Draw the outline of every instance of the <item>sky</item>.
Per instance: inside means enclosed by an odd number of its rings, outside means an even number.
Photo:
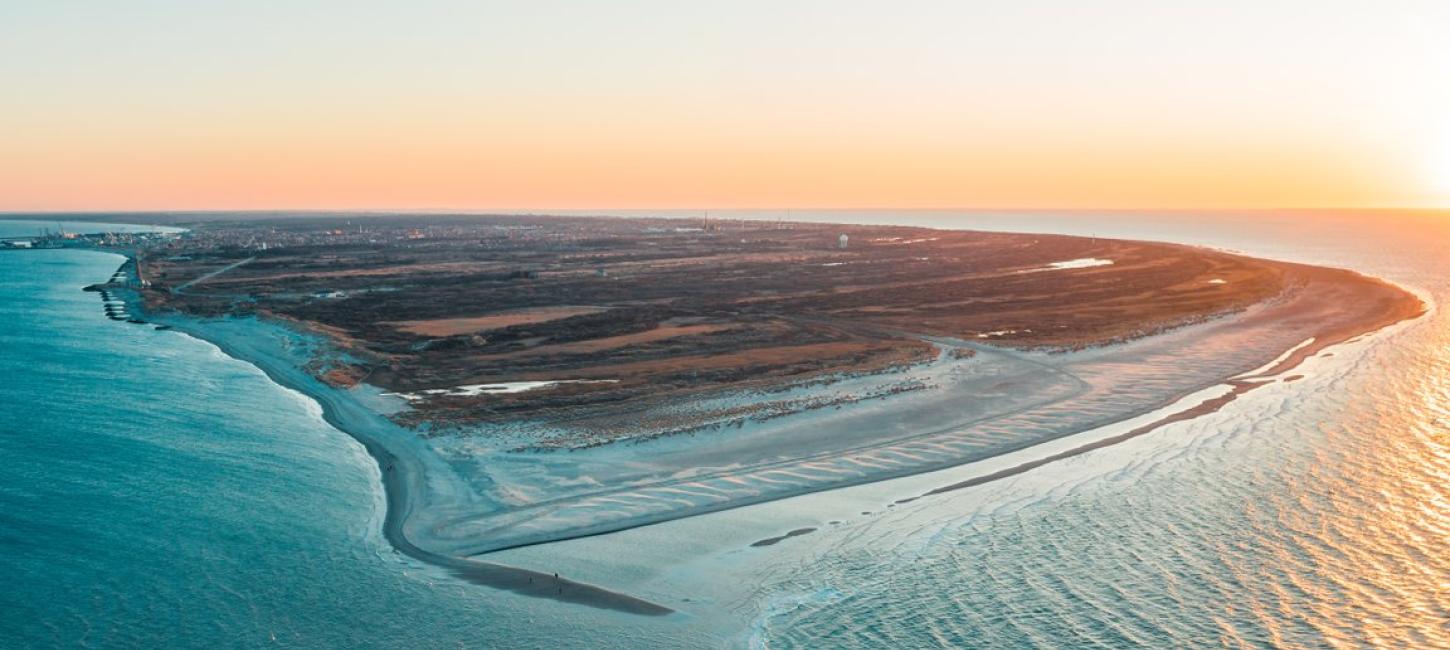
[[[605,1],[452,2],[131,0],[127,2],[0,0],[0,211],[255,209],[1126,208],[1450,207],[1450,3],[1442,0],[1071,1],[701,2]]]

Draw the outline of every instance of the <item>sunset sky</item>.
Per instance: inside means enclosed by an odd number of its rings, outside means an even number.
[[[1450,5],[1442,0],[1157,2],[1148,0],[940,2],[261,2],[0,0],[0,210],[298,209],[512,209],[820,207],[1432,207],[1450,205]]]

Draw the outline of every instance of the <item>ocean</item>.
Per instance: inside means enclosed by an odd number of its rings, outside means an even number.
[[[380,535],[384,504],[377,467],[358,443],[325,423],[312,400],[271,383],[259,370],[183,333],[105,319],[100,297],[79,288],[108,278],[122,258],[92,251],[0,251],[0,570],[12,579],[0,595],[0,645],[7,647],[924,647],[1450,646],[1450,326],[1439,312],[1305,365],[1303,381],[1251,393],[1220,412],[998,482],[874,514],[847,517],[764,550],[712,547],[713,532],[778,520],[786,529],[827,510],[902,495],[907,479],[718,513],[612,535],[501,553],[499,561],[558,568],[645,596],[690,594],[679,614],[657,620],[510,594],[467,583],[395,552]],[[1442,304],[1450,288],[1450,217],[1401,213],[1249,214],[796,213],[792,219],[913,224],[1156,239],[1223,247],[1261,256],[1348,267],[1405,285]],[[0,222],[0,236],[30,234],[46,223]]]

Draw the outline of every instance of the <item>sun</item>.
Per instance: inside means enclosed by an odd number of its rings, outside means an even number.
[[[1440,145],[1428,154],[1424,168],[1425,183],[1433,200],[1440,204],[1450,204],[1450,138],[1442,138]]]

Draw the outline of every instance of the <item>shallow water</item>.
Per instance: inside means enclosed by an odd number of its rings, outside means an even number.
[[[792,567],[775,566],[774,574],[794,574],[757,620],[753,640],[776,647],[949,645],[1075,647],[1087,644],[1113,647],[1219,645],[1263,647],[1450,647],[1450,380],[1450,335],[1442,312],[1395,333],[1372,341],[1348,363],[1316,358],[1296,384],[1258,392],[1214,415],[1013,479],[862,526],[867,532],[816,541]],[[1376,218],[1348,228],[1340,218],[1321,230],[1302,220],[1291,237],[1267,238],[1258,233],[1290,231],[1279,221],[1215,222],[1199,240],[1265,255],[1348,266],[1418,287],[1444,302],[1446,224],[1412,217]],[[1145,237],[1175,224],[1153,224],[1139,232],[1127,221],[1089,226],[1099,233]]]
[[[676,605],[683,613],[658,621],[522,597],[469,585],[398,555],[382,540],[377,468],[352,439],[322,423],[314,403],[269,383],[259,371],[182,334],[106,320],[98,296],[78,289],[110,276],[120,258],[75,251],[0,252],[0,399],[0,567],[13,586],[0,592],[0,638],[20,647],[173,645],[617,647],[966,645],[985,646],[1379,645],[1425,647],[1450,645],[1450,551],[1450,329],[1441,314],[1305,365],[1304,380],[1255,391],[1216,414],[998,482],[887,509],[891,500],[940,483],[921,477],[731,511],[612,535],[502,554],[512,562],[580,576]],[[1190,241],[1288,259],[1348,266],[1416,287],[1445,302],[1449,226],[1421,217],[1341,215],[1318,221],[1296,216],[1204,220],[1139,214],[1113,217],[857,213],[819,218],[986,227]],[[748,542],[810,527],[818,530],[755,549]]]
[[[794,567],[797,594],[814,594],[830,584],[832,597],[775,607],[760,619],[775,647],[810,647],[828,638],[846,645],[911,644],[939,641],[954,645],[1074,647],[1086,643],[1114,646],[1211,644],[1308,647],[1338,644],[1425,647],[1446,644],[1447,598],[1446,444],[1441,382],[1395,381],[1372,387],[1354,375],[1324,372],[1291,389],[1329,397],[1305,400],[1289,390],[1259,395],[1217,415],[1103,452],[1104,457],[1040,470],[1036,475],[981,489],[981,493],[898,516],[883,533],[865,545],[846,539],[809,549],[820,561]],[[1444,375],[1448,361],[1386,346],[1370,352],[1367,362]],[[1364,390],[1365,399],[1337,400],[1333,396]],[[880,571],[883,556],[892,571]]]

